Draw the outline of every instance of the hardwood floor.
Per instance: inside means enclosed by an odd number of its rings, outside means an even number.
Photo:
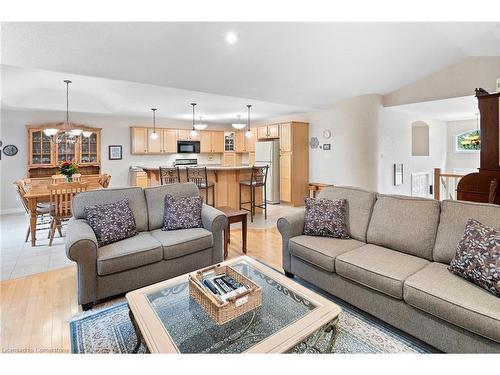
[[[69,326],[68,321],[81,311],[76,298],[76,266],[65,268],[6,281],[0,282],[1,318],[0,339],[2,352],[55,353],[70,353]],[[257,259],[277,269],[281,269],[281,237],[276,228],[268,229],[248,229],[247,255]],[[232,229],[229,251],[229,258],[233,258],[241,255],[241,229]]]

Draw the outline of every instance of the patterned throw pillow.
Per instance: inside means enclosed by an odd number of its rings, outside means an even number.
[[[306,208],[303,234],[307,235],[328,237],[332,237],[342,239],[348,239],[349,237],[347,232],[346,217],[347,201],[344,199],[336,200],[332,200],[321,198],[305,198],[305,204]]]
[[[167,231],[171,230],[195,228],[203,227],[201,217],[202,205],[202,201],[201,197],[176,197],[167,194],[165,197],[164,222],[164,226],[163,230]]]
[[[462,240],[459,242],[456,253],[448,269],[453,273],[466,279],[471,281],[479,286],[500,297],[500,232],[484,225],[473,219],[468,219]]]
[[[138,234],[134,216],[130,208],[128,199],[124,199],[115,203],[89,206],[84,207],[84,216],[96,235],[99,247],[128,238],[132,237]]]

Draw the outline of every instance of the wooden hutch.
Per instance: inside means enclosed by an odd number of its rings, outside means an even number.
[[[49,128],[54,128],[63,129],[64,123],[48,123],[39,125],[27,125],[28,141],[28,166],[27,177],[32,178],[47,178],[59,172],[59,165],[65,161],[77,162],[79,166],[79,172],[83,175],[99,175],[101,172],[101,128],[95,128],[79,124],[75,126],[83,130],[91,131],[92,135],[89,138],[81,137],[81,141],[74,143],[63,140],[58,143],[53,142],[51,137],[45,135],[43,130]]]
[[[480,162],[480,167],[478,172],[469,174],[465,176],[459,181],[457,189],[457,199],[460,200],[480,202],[487,202],[500,204],[500,190],[497,185],[500,184],[500,93],[489,94],[481,89],[476,89],[476,93],[480,114],[480,133],[481,139]]]

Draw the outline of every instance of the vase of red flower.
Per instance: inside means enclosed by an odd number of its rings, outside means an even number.
[[[73,163],[66,161],[61,164],[61,165],[59,169],[60,173],[65,176],[68,182],[72,182],[73,180],[73,174],[77,173],[78,169],[78,165],[75,163]]]

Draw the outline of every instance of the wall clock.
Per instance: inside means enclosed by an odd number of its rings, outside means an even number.
[[[18,148],[14,145],[6,145],[3,149],[3,153],[8,156],[13,156],[17,154],[18,152]]]
[[[330,139],[332,135],[332,134],[331,130],[326,129],[326,130],[323,131],[323,137],[326,139]]]

